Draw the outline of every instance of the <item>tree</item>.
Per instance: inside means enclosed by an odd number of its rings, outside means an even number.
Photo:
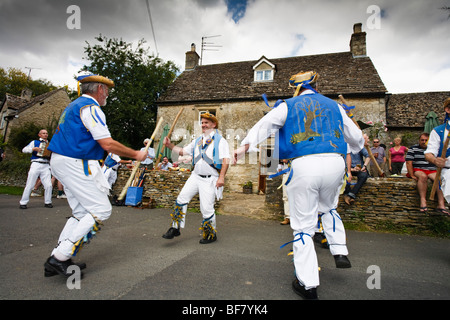
[[[149,54],[149,50],[146,46],[144,38],[138,42],[137,47],[133,49],[132,44],[116,38],[109,39],[100,34],[96,39],[99,44],[92,45],[87,42],[85,49],[86,59],[90,61],[90,65],[86,65],[79,71],[86,71],[108,77],[115,82],[115,88],[110,92],[107,104],[103,109],[107,119],[107,124],[113,138],[125,144],[135,148],[140,148],[144,139],[151,135],[156,125],[157,106],[156,100],[174,80],[179,70],[172,61],[165,62],[161,59]]]
[[[27,75],[19,69],[15,68],[9,68],[6,70],[0,67],[0,101],[4,99],[6,92],[18,96],[20,96],[23,89],[27,88],[31,89],[33,97],[40,95],[58,88],[50,82],[45,80],[40,79],[36,80],[28,79]]]

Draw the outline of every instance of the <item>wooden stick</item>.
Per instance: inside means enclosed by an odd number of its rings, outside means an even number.
[[[179,111],[173,122],[168,134],[167,136],[170,140],[171,135],[178,120],[181,115],[181,114],[186,107],[182,107]],[[157,159],[154,165],[154,168],[157,169],[157,167],[160,161],[166,145],[162,144],[162,147],[160,151]]]
[[[128,187],[130,186],[136,173],[136,172],[139,168],[141,161],[137,161],[135,165],[127,182],[118,198],[118,201],[123,200],[127,192]],[[163,121],[163,117],[161,117],[158,122],[152,135],[149,142],[147,144],[144,151],[147,153],[148,149],[160,127]]]
[[[437,190],[437,188],[441,179],[441,173],[442,169],[441,167],[437,167],[435,180],[434,180],[430,195],[429,199],[434,201],[434,197]],[[446,158],[446,154],[448,147],[450,139],[450,131],[448,136],[447,134],[447,137],[444,144],[443,149],[441,153],[441,158],[445,159]]]
[[[380,178],[384,176],[384,173],[379,166],[369,146],[365,146],[370,158],[375,165],[379,174]],[[346,101],[342,95],[339,95],[338,97],[342,103],[348,106],[349,106]],[[360,128],[360,127],[354,118],[351,118],[358,128]],[[347,114],[347,111],[346,112]]]

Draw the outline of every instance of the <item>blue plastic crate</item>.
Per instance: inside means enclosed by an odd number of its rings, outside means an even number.
[[[142,201],[143,187],[129,187],[127,190],[126,200],[125,201],[125,205],[134,206],[135,206],[141,202]]]

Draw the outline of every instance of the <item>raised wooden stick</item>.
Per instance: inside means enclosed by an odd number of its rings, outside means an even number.
[[[375,165],[379,174],[380,178],[384,176],[384,173],[379,166],[369,146],[365,146],[370,158]],[[349,106],[346,101],[342,95],[339,95],[338,97],[342,103],[346,105],[347,106]],[[351,118],[358,128],[360,128],[360,127],[354,118],[351,117]],[[346,109],[346,113],[348,114],[348,112]]]
[[[128,187],[130,186],[136,173],[136,172],[139,168],[141,161],[137,161],[126,184],[123,189],[117,200],[119,201],[123,199],[125,196],[127,192]],[[144,151],[147,153],[148,149],[160,127],[163,120],[163,117],[161,117],[158,122],[152,135],[149,142],[147,144]]]
[[[182,107],[179,111],[173,122],[168,134],[167,136],[170,140],[171,135],[178,120],[181,115],[181,114],[186,107]],[[162,147],[160,151],[157,159],[155,163],[154,168],[157,169],[157,167],[160,161],[166,145],[162,144]]]

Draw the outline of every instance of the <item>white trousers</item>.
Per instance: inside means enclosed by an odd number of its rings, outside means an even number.
[[[200,210],[202,214],[203,219],[207,219],[211,218],[210,220],[213,227],[216,228],[216,221],[214,205],[215,201],[215,195],[216,184],[218,177],[214,176],[207,178],[203,178],[194,172],[192,172],[191,175],[186,182],[176,200],[178,204],[183,205],[182,209],[185,214],[187,210],[187,205],[192,199],[195,195],[199,194],[200,204]],[[179,227],[184,228],[185,224],[186,215],[184,215],[182,220]],[[175,221],[172,226],[176,227]]]
[[[443,168],[441,172],[441,189],[443,193],[445,200],[446,198],[447,203],[450,203],[450,169]]]
[[[73,217],[69,218],[59,238],[57,247],[53,250],[52,255],[58,251],[59,254],[69,258],[72,254],[74,244],[90,232],[96,221],[100,222],[109,218],[112,210],[112,207],[108,198],[108,184],[102,172],[98,161],[89,161],[89,168],[92,173],[88,176],[85,175],[82,160],[68,157],[53,153],[51,160],[51,167],[53,175],[63,184],[68,203],[72,211]]]
[[[38,178],[40,177],[42,184],[44,188],[44,200],[45,204],[52,204],[52,192],[51,173],[50,164],[46,163],[31,162],[31,165],[29,170],[26,185],[22,197],[20,201],[20,205],[27,205],[29,201],[31,193],[35,185]]]
[[[325,154],[323,155],[311,155],[295,159],[291,165],[293,172],[291,180],[287,186],[287,190],[290,210],[290,224],[293,231],[295,241],[293,245],[295,273],[298,279],[307,289],[319,286],[319,275],[317,257],[312,239],[318,220],[318,213],[323,213],[322,220],[323,227],[330,247],[330,251],[333,255],[338,254],[348,255],[345,239],[345,229],[336,209],[339,199],[339,191],[342,186],[345,166],[344,159],[339,155]]]

